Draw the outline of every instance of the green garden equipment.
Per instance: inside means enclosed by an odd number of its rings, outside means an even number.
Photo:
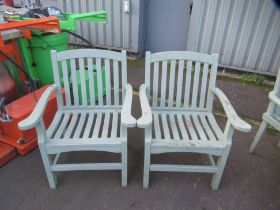
[[[19,38],[18,41],[19,46],[25,65],[33,79],[38,79],[41,87],[47,84],[50,84],[54,82],[52,70],[50,51],[52,50],[63,51],[68,49],[68,33],[73,34],[76,29],[76,21],[98,22],[105,23],[107,22],[107,15],[106,11],[98,11],[80,14],[68,13],[62,13],[57,16],[60,20],[60,25],[62,32],[58,34],[50,34],[42,33],[37,31],[33,31],[32,39],[28,40],[24,38]],[[19,19],[27,20],[31,18],[23,18],[18,16],[14,16],[13,19]]]

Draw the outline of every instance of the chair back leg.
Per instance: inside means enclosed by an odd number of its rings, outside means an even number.
[[[262,122],[254,139],[250,147],[249,151],[251,154],[254,150],[257,144],[258,144],[262,137],[265,132],[265,131],[267,127],[267,122],[263,121]]]

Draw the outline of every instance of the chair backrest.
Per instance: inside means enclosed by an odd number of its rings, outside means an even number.
[[[150,103],[153,108],[172,108],[205,109],[212,110],[213,99],[213,95],[210,89],[215,86],[217,72],[218,58],[218,54],[209,55],[201,53],[184,51],[172,51],[168,52],[163,52],[152,54],[149,52],[146,53],[145,79],[145,83],[148,87],[148,91],[147,95],[150,99]]]
[[[276,79],[274,87],[274,92],[275,90],[277,94],[280,94],[280,68],[279,68]]]
[[[78,49],[74,50],[70,50],[59,52],[52,50],[51,54],[54,79],[59,88],[64,87],[65,93],[65,102],[63,101],[61,92],[58,92],[58,103],[59,107],[86,106],[121,106],[124,99],[125,93],[125,87],[127,83],[127,68],[126,51],[116,52],[106,50],[90,49]]]

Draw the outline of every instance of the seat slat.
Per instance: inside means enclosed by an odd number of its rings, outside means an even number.
[[[71,121],[64,135],[64,138],[70,138],[73,133],[75,130],[74,130],[76,127],[77,122],[79,118],[79,113],[75,112],[74,112],[71,118]]]
[[[112,125],[111,134],[111,138],[117,138],[117,134],[118,122],[118,113],[116,112],[113,113]]]
[[[60,124],[58,129],[53,138],[55,139],[59,139],[62,138],[65,131],[65,129],[66,129],[70,119],[71,115],[71,113],[67,113],[69,112],[65,113],[62,121]]]
[[[83,138],[89,138],[90,132],[92,128],[93,125],[94,127],[93,123],[95,116],[96,115],[92,112],[91,111],[88,115],[88,120],[83,134]]]
[[[107,138],[108,134],[109,127],[110,113],[105,113],[105,115],[102,131],[101,138]]]
[[[183,138],[183,140],[189,140],[189,137],[183,121],[183,115],[181,114],[177,114],[178,123],[180,128],[181,133]]]
[[[162,113],[161,116],[163,128],[164,135],[164,139],[168,139],[172,138],[170,136],[168,124],[167,117],[168,116],[164,113]]]
[[[224,139],[223,137],[223,133],[217,123],[212,113],[211,113],[207,115],[207,117],[209,121],[209,126],[213,128],[213,131],[219,140],[223,140]]]
[[[186,126],[189,131],[190,135],[191,135],[191,139],[194,140],[198,140],[198,139],[194,126],[192,122],[189,114],[188,113],[184,115],[185,117]]]
[[[218,140],[212,130],[208,124],[206,120],[206,114],[201,114],[200,117],[202,124],[202,125],[205,129],[207,134],[208,134],[210,140]]]
[[[159,139],[161,138],[161,132],[160,128],[159,117],[157,113],[154,113],[153,118],[154,122],[154,126],[155,136],[158,140]]]
[[[56,113],[52,122],[46,132],[47,133],[47,137],[49,137],[49,138],[55,134],[53,133],[57,130],[59,125],[62,120],[63,114],[61,111],[60,111],[56,112]]]
[[[80,138],[81,133],[85,125],[86,119],[87,114],[85,113],[81,113],[78,125],[77,126],[77,127],[73,136],[73,138]]]
[[[97,116],[96,121],[94,126],[92,138],[98,138],[98,136],[100,128],[102,117],[103,113],[97,113]]]
[[[173,115],[169,115],[170,122],[173,135],[173,138],[176,139],[180,139],[179,133],[178,132],[176,123],[175,118],[176,117],[172,114]]]
[[[194,124],[199,136],[199,139],[203,141],[207,141],[208,138],[207,137],[205,134],[204,130],[201,125],[197,115],[195,114],[192,115],[192,116]]]

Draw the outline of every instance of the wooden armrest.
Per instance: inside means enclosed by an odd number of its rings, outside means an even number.
[[[53,84],[54,85],[50,85],[44,92],[40,98],[33,111],[26,119],[18,123],[18,127],[22,130],[27,130],[32,128],[36,126],[39,122],[41,118],[42,117],[48,102],[49,98],[53,92],[57,90],[57,85]]]
[[[223,92],[218,88],[213,88],[212,91],[219,99],[229,120],[233,127],[239,131],[248,132],[251,130],[251,125],[241,119],[237,114],[229,101]]]
[[[141,107],[142,111],[142,115],[137,121],[137,126],[140,128],[146,128],[151,126],[152,122],[152,113],[149,104],[146,94],[146,88],[147,88],[145,84],[142,84],[139,89],[139,94]]]
[[[123,126],[130,127],[135,127],[136,123],[136,119],[131,115],[131,109],[132,103],[133,91],[131,85],[127,84],[126,87],[126,93],[123,105],[121,112],[121,123]]]
[[[278,97],[276,91],[271,91],[269,94],[269,98],[271,101],[279,106],[280,106],[280,100],[279,95]]]

